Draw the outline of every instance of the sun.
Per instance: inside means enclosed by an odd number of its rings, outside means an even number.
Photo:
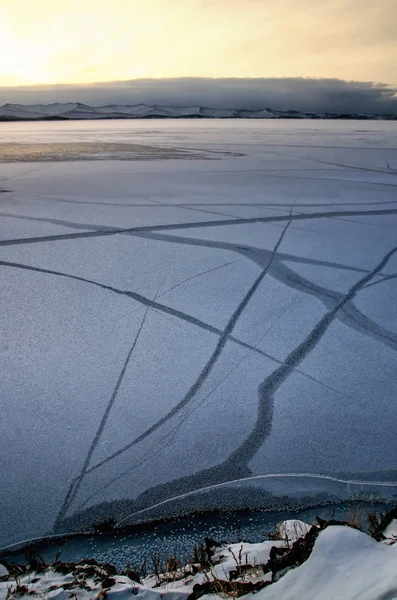
[[[30,40],[25,42],[14,37],[10,31],[4,24],[0,22],[0,82],[7,82],[11,85],[39,83],[44,83],[48,80],[47,57],[45,44],[34,43]]]

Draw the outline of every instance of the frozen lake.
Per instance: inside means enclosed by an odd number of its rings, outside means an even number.
[[[220,506],[283,507],[289,498],[337,498],[363,492],[387,499],[397,494],[397,403],[397,122],[359,121],[152,121],[0,123],[1,410],[0,429],[0,547],[53,531],[68,531],[108,517],[124,524],[139,518]]]

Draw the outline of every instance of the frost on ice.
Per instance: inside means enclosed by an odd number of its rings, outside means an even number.
[[[69,144],[109,144],[171,149],[167,160],[152,160],[149,150],[140,160],[109,160],[101,153],[93,160],[0,163],[1,207],[0,265],[2,277],[0,454],[1,546],[54,531],[76,530],[108,518],[122,524],[196,509],[243,506],[277,508],[290,496],[302,504],[308,498],[341,500],[354,493],[390,498],[396,491],[394,436],[397,424],[395,397],[397,334],[396,274],[397,270],[397,128],[394,122],[168,122],[2,124],[2,143],[12,145],[23,139],[25,145],[58,144],[67,155]]]

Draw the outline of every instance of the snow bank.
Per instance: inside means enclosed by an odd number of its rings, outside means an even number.
[[[397,546],[389,537],[388,545],[376,541],[365,533],[344,525],[325,525],[325,529],[320,530],[309,558],[301,565],[280,571],[272,578],[274,555],[280,552],[285,556],[290,551],[292,538],[299,539],[298,546],[306,543],[317,531],[301,521],[286,521],[278,525],[277,535],[283,535],[285,539],[269,540],[257,544],[241,543],[218,547],[211,550],[211,563],[190,564],[175,571],[157,576],[152,575],[137,583],[125,575],[116,575],[113,566],[92,562],[76,565],[65,563],[58,563],[37,572],[28,572],[18,577],[12,577],[5,566],[0,565],[0,598],[28,598],[32,597],[51,600],[65,600],[76,597],[80,600],[97,599],[114,599],[123,600],[134,596],[139,600],[192,600],[243,595],[248,600],[380,600],[392,600],[397,597]],[[397,522],[393,521],[389,526],[391,536],[395,535]],[[248,585],[257,590],[255,594],[246,592]],[[306,539],[299,538],[299,531]],[[7,565],[11,571],[14,567]]]
[[[117,576],[109,583],[110,587],[103,586],[101,582],[90,578],[79,583],[72,574],[61,575],[50,568],[41,574],[32,573],[21,578],[18,583],[10,581],[0,583],[0,599],[6,598],[10,600],[17,599],[33,598],[51,600],[67,600],[71,598],[78,598],[78,600],[90,600],[97,598],[123,600],[134,596],[141,600],[181,600],[188,596],[188,592],[167,591],[162,589],[155,590],[140,585],[123,576]]]
[[[259,565],[263,565],[267,563],[270,557],[271,548],[275,546],[280,547],[285,547],[285,541],[267,541],[255,544],[245,543],[239,543],[217,549],[212,558],[216,564],[213,569],[213,574],[217,579],[224,580],[228,580],[232,571],[238,571],[239,567],[247,568],[249,566],[253,567],[245,575],[250,580],[263,579],[263,571],[259,569]],[[266,576],[266,581],[270,578]]]
[[[397,545],[386,546],[377,542],[364,533],[346,526],[330,526],[319,534],[310,557],[303,565],[288,572],[282,579],[255,595],[255,600],[295,600],[299,599],[310,600],[387,600],[397,599]]]

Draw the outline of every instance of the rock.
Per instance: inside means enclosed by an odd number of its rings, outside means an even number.
[[[206,537],[205,538],[205,544],[206,548],[210,549],[213,548],[221,547],[222,544],[210,538]]]
[[[372,537],[379,542],[387,537],[386,531],[393,521],[397,519],[397,507],[391,510],[382,516],[377,526],[373,526],[371,533]]]
[[[238,597],[257,592],[272,583],[270,582],[261,581],[255,582],[248,582],[226,581],[214,580],[216,581],[208,581],[201,584],[195,584],[192,592],[187,598],[187,600],[197,600],[201,597],[208,594],[220,594],[232,597]]]
[[[273,560],[289,552],[289,548],[288,547],[282,548],[275,546],[273,546],[270,551],[269,556],[269,560]]]
[[[277,578],[277,573],[291,567],[295,567],[300,565],[307,560],[311,553],[316,539],[321,529],[313,525],[306,535],[293,543],[290,550],[280,557],[268,560],[266,567],[270,569],[274,580]]]
[[[102,588],[104,588],[108,589],[115,585],[116,584],[116,580],[112,577],[107,577],[101,582]]]
[[[139,573],[138,572],[127,569],[122,574],[126,576],[132,581],[139,584],[141,583],[141,578]]]

